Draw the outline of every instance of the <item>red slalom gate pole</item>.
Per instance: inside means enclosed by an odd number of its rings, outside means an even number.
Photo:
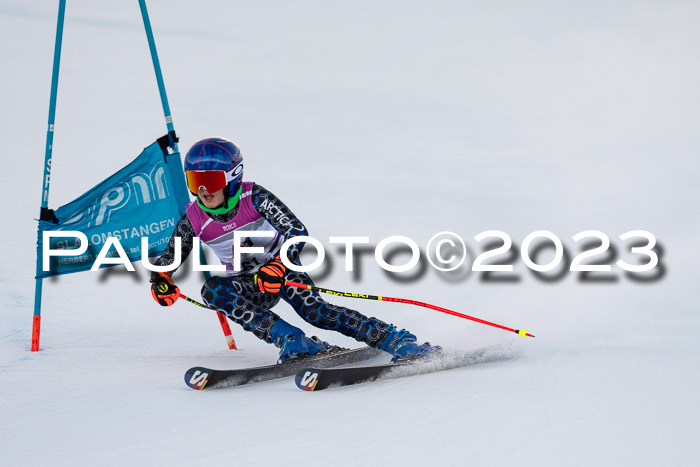
[[[232,332],[229,325],[225,315],[221,312],[195,300],[188,297],[181,293],[180,292],[179,297],[189,302],[199,306],[205,308],[216,311],[222,328],[224,332],[227,342],[229,349],[236,350],[237,348],[235,341],[232,335]]]
[[[536,337],[526,331],[528,330],[519,330],[511,328],[464,314],[438,306],[418,301],[399,298],[352,293],[336,291],[294,282],[290,281],[285,281],[285,285],[303,289],[311,290],[323,293],[345,297],[394,302],[420,306],[438,311],[455,316],[491,326],[508,331],[513,332],[524,338],[527,337]]]
[[[40,332],[41,316],[36,314],[33,317],[32,337],[31,346],[31,351],[34,352],[39,351]]]

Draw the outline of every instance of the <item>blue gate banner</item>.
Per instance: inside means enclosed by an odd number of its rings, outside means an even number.
[[[179,153],[169,154],[156,142],[146,148],[133,162],[71,202],[55,210],[57,221],[39,220],[37,278],[41,278],[89,270],[109,236],[118,238],[130,261],[141,261],[141,237],[148,237],[148,257],[159,256],[166,246],[176,224],[185,211],[189,198]],[[79,231],[86,235],[88,242],[87,251],[77,256],[51,256],[49,270],[44,271],[42,266],[43,248],[43,234],[47,231]],[[51,238],[50,249],[75,249],[81,246],[76,237],[58,237]],[[108,258],[117,256],[117,250],[112,246]]]

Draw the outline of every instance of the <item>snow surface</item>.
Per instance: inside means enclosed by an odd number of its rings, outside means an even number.
[[[459,351],[500,344],[516,352],[517,358],[449,371],[306,394],[286,380],[221,391],[194,392],[183,384],[184,370],[195,365],[229,368],[270,363],[277,351],[233,326],[240,351],[228,351],[215,316],[184,302],[164,310],[152,301],[144,269],[77,274],[44,281],[41,353],[29,353],[34,292],[35,240],[50,84],[57,2],[1,1],[0,12],[0,134],[3,145],[2,264],[0,271],[0,464],[5,465],[586,465],[699,465],[700,459],[698,270],[698,159],[700,112],[700,4],[686,1],[536,2],[223,2],[150,1],[149,8],[181,150],[202,138],[219,134],[233,139],[244,149],[247,177],[278,194],[327,246],[333,266],[316,281],[329,288],[423,300],[509,326],[529,329],[538,338],[525,340],[503,331],[417,307],[342,299],[333,300],[408,328],[421,338]],[[124,165],[166,130],[137,2],[68,1],[59,87],[50,205],[60,207]],[[326,242],[329,236],[368,235],[373,244],[390,235],[407,235],[423,246],[439,230],[457,231],[477,253],[476,233],[494,228],[508,233],[518,247],[528,233],[542,228],[556,233],[574,255],[581,249],[570,236],[594,228],[610,235],[619,257],[633,259],[617,236],[632,229],[654,232],[663,250],[660,279],[636,282],[615,267],[610,281],[584,282],[568,271],[551,281],[537,279],[515,255],[515,282],[487,282],[467,269],[447,275],[428,268],[418,281],[398,281],[380,270],[369,253],[359,259],[360,274],[345,273],[343,256]],[[292,323],[338,344],[356,346],[349,338],[309,327],[284,304],[274,309]],[[202,278],[183,269],[175,276],[184,293],[197,297]]]

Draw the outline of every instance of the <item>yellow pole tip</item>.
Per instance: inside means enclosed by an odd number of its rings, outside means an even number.
[[[519,332],[518,330],[518,334],[522,337],[525,338],[527,333],[527,330],[521,330]]]

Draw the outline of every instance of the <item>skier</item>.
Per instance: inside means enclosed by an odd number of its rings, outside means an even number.
[[[260,339],[273,344],[280,349],[278,363],[302,356],[332,351],[331,346],[315,337],[308,338],[302,330],[289,324],[271,310],[282,298],[307,322],[322,329],[333,330],[391,354],[393,361],[426,357],[442,349],[428,343],[420,344],[412,333],[372,317],[367,317],[356,311],[326,302],[314,291],[285,286],[285,279],[308,285],[314,285],[307,273],[288,270],[280,260],[280,247],[287,239],[308,234],[306,227],[275,195],[258,184],[243,181],[243,158],[237,145],[224,138],[208,138],[194,144],[186,155],[184,164],[188,188],[197,198],[187,206],[185,215],[180,219],[167,246],[155,265],[171,265],[175,255],[174,236],[180,236],[183,262],[192,250],[195,236],[212,248],[226,269],[227,277],[212,276],[202,287],[202,299]],[[162,306],[172,305],[180,294],[169,273],[154,273],[151,278],[153,298]],[[242,254],[240,271],[233,268],[233,230],[272,232],[272,237],[244,237],[243,246],[264,248],[264,253]],[[290,262],[299,266],[303,242],[289,247],[287,254]]]

